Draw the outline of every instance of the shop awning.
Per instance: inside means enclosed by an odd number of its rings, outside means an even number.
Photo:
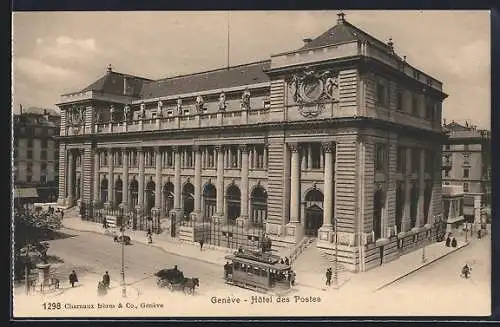
[[[38,198],[39,196],[36,188],[16,188],[14,194],[15,192],[15,198]]]

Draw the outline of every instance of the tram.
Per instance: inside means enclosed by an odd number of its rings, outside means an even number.
[[[227,284],[233,285],[265,293],[275,292],[282,294],[289,290],[294,281],[295,275],[290,266],[280,263],[280,257],[275,255],[259,251],[255,251],[246,249],[240,249],[232,255],[227,255],[225,258],[227,262],[224,267],[225,274],[224,277]]]

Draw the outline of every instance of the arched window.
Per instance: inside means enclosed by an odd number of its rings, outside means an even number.
[[[251,220],[253,225],[258,227],[262,227],[264,223],[267,219],[267,193],[265,189],[261,186],[257,186],[252,192],[251,197]]]

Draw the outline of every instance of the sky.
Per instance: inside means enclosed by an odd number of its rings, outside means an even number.
[[[156,79],[225,67],[227,63],[228,36],[227,27],[230,21],[229,63],[233,65],[269,59],[270,55],[301,48],[303,38],[315,38],[337,23],[337,11],[296,11],[192,12],[26,12],[13,14],[13,111],[18,113],[20,104],[24,107],[32,106],[56,109],[61,94],[80,90],[104,75],[108,64],[116,71]],[[443,115],[448,121],[468,122],[483,128],[490,128],[491,101],[490,90],[490,16],[488,11],[344,11],[347,21],[384,42],[392,36],[396,52],[401,56],[406,56],[408,63],[443,82],[444,92],[450,96],[443,103]]]

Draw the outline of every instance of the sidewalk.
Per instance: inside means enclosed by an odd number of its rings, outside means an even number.
[[[398,259],[362,273],[354,273],[341,270],[338,275],[338,290],[370,290],[377,291],[434,262],[468,245],[468,242],[458,241],[457,248],[445,247],[444,242],[429,244],[425,249],[425,262],[422,264],[422,248],[402,256]],[[137,242],[153,246],[172,254],[190,258],[204,262],[221,266],[225,264],[225,256],[234,252],[235,250],[217,247],[205,244],[202,253],[197,243],[182,242],[165,234],[153,235],[153,244],[148,244],[145,231],[129,231],[125,233],[131,237],[132,243]],[[63,222],[63,227],[72,230],[97,233],[112,236],[110,229],[106,230],[98,223],[83,221],[78,217],[64,217]],[[324,285],[325,281],[324,271],[299,271],[297,273],[297,285],[320,290],[327,290]],[[114,230],[119,234],[118,228]]]
[[[226,261],[224,257],[229,254],[233,253],[235,249],[223,249],[208,244],[204,244],[203,251],[200,251],[199,245],[195,243],[182,242],[169,236],[165,233],[159,234],[153,234],[153,243],[149,244],[147,238],[145,231],[126,230],[126,235],[130,236],[132,243],[137,242],[158,248],[172,254],[190,258],[211,264],[223,266]],[[83,221],[78,217],[65,217],[62,222],[63,227],[72,230],[97,233],[99,234],[112,236],[114,231],[118,236],[120,233],[118,228],[105,230],[100,223]]]
[[[422,263],[422,249],[418,249],[414,251],[404,255],[393,261],[367,271],[361,274],[353,275],[352,283],[358,287],[362,287],[371,289],[375,292],[382,289],[415,272],[469,245],[469,242],[458,241],[457,247],[455,248],[445,246],[444,242],[433,243],[425,247],[425,261]]]

